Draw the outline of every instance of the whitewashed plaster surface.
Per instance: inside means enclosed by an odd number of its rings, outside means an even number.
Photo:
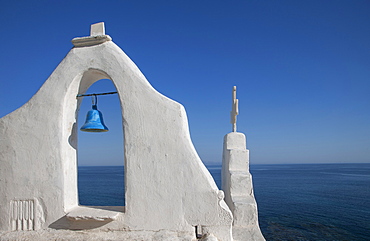
[[[224,141],[222,173],[222,188],[225,193],[225,200],[233,214],[233,224],[232,233],[234,240],[265,240],[259,228],[258,219],[257,204],[253,192],[252,177],[249,171],[249,151],[246,147],[246,138],[243,133],[235,132],[231,132],[224,137]]]
[[[214,181],[195,150],[190,138],[186,113],[182,105],[160,94],[152,87],[138,68],[120,48],[104,32],[104,26],[98,25],[91,37],[73,39],[74,46],[35,95],[20,108],[0,119],[0,228],[3,241],[21,236],[31,240],[41,240],[46,237],[52,239],[56,236],[63,240],[103,239],[120,240],[170,240],[158,236],[168,233],[168,237],[175,236],[180,240],[195,240],[195,225],[206,235],[210,235],[207,240],[232,240],[231,227],[233,215],[223,199],[223,192],[218,189]],[[106,207],[87,208],[78,206],[77,183],[77,118],[81,99],[75,96],[84,93],[92,84],[101,79],[110,79],[116,87],[121,105],[124,134],[125,178],[126,207],[122,208]],[[132,235],[137,235],[138,239],[123,238]],[[70,229],[81,229],[85,231],[70,232]]]

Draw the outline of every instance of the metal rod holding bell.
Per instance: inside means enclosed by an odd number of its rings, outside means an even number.
[[[119,92],[107,92],[105,93],[100,93],[86,94],[80,94],[76,96],[76,98],[81,97],[90,96],[105,95],[116,94]]]

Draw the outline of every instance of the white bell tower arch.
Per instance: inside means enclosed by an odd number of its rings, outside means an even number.
[[[205,235],[212,235],[220,240],[231,240],[232,213],[224,201],[223,192],[218,189],[212,177],[200,159],[191,141],[185,109],[182,105],[162,95],[153,88],[138,68],[122,50],[105,34],[103,22],[92,25],[91,36],[72,39],[74,46],[35,95],[23,106],[6,116],[0,119],[0,186],[3,194],[0,198],[0,231],[14,230],[13,223],[19,222],[19,205],[32,206],[27,212],[28,221],[35,224],[29,229],[40,230],[52,229],[56,230],[81,229],[111,230],[117,232],[156,232],[164,230],[194,237],[196,227]],[[76,121],[80,101],[76,96],[84,93],[94,82],[103,79],[111,79],[117,90],[121,107],[124,134],[124,145],[126,204],[125,209],[101,207],[89,208],[79,206],[77,200],[77,169],[76,154],[77,142],[76,133],[78,129]],[[15,231],[25,229],[15,227]]]

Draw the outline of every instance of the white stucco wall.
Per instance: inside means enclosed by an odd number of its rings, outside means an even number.
[[[26,205],[24,200],[34,203],[34,207],[28,208],[28,214],[33,216],[34,227],[24,226],[24,229],[73,228],[95,227],[95,229],[126,230],[136,231],[141,230],[151,231],[166,230],[194,234],[194,226],[200,225],[205,233],[211,233],[220,240],[232,240],[231,232],[232,214],[223,200],[223,192],[219,191],[213,179],[196,152],[190,138],[186,114],[182,105],[158,93],[149,83],[137,67],[121,49],[109,39],[97,45],[73,47],[41,88],[27,103],[15,111],[0,119],[0,209],[0,230],[7,231],[14,229],[12,223],[17,216],[11,203]],[[90,221],[77,221],[65,215],[78,208],[77,191],[77,119],[80,100],[76,95],[82,94],[95,82],[103,78],[112,80],[118,92],[121,105],[124,134],[125,182],[126,207],[124,212],[119,212],[113,221],[94,224],[94,212]]]

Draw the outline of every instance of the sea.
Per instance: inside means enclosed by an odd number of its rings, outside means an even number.
[[[361,164],[287,164],[265,165],[250,165],[250,171],[253,178],[254,194],[258,205],[259,223],[262,232],[266,240],[302,241],[311,240],[330,240],[334,241],[341,240],[355,241],[359,240],[370,241],[370,162]],[[79,200],[81,205],[110,206],[124,206],[124,187],[123,166],[80,166],[78,170]],[[207,167],[219,188],[221,188],[221,164],[208,164]]]

